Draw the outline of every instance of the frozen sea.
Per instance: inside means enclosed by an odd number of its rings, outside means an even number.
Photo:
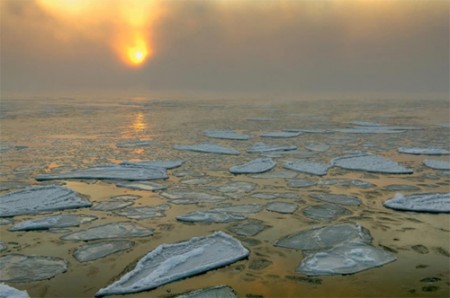
[[[450,235],[450,213],[400,211],[384,207],[384,202],[401,194],[406,198],[413,194],[441,193],[438,209],[448,210],[450,173],[446,167],[436,169],[425,166],[424,161],[430,159],[449,163],[449,155],[407,154],[398,148],[422,148],[422,152],[449,151],[449,100],[325,100],[272,101],[266,100],[172,100],[139,98],[95,99],[59,98],[49,99],[41,98],[14,100],[5,98],[0,103],[0,196],[27,188],[43,185],[59,185],[69,189],[91,202],[92,206],[19,215],[0,218],[1,257],[0,281],[20,290],[26,290],[31,297],[91,297],[132,270],[141,258],[163,244],[189,243],[190,239],[222,231],[238,240],[249,252],[248,257],[204,273],[173,281],[140,293],[130,293],[126,297],[170,297],[196,290],[224,285],[230,287],[238,297],[346,297],[355,296],[378,297],[445,297],[449,295]],[[363,243],[388,256],[388,260],[368,269],[349,275],[330,272],[337,265],[321,267],[327,273],[313,272],[309,276],[298,270],[303,260],[318,255],[328,262],[334,256],[326,249],[310,251],[276,246],[276,241],[310,229],[347,223],[369,232],[371,237]],[[21,265],[10,260],[28,260],[16,255],[47,257],[67,265],[67,271],[58,270],[52,278],[34,281],[20,276],[8,280],[7,268]],[[114,179],[97,170],[120,167],[120,162],[128,164],[125,175],[150,164],[162,165],[179,160],[176,167],[157,167],[160,171],[167,171],[167,178],[152,180],[164,187],[127,187],[127,181]],[[45,230],[15,231],[9,229],[18,223],[54,215],[72,215],[98,218],[92,221],[80,221],[79,225],[51,228],[47,222]],[[259,158],[270,158],[277,164],[263,173],[233,174],[229,168],[247,163]],[[73,254],[83,246],[95,245],[109,250],[90,261],[79,262]],[[216,146],[206,152],[178,150],[174,147],[206,143],[233,149],[240,154],[218,154]],[[324,175],[318,176],[310,169],[300,172],[282,167],[288,161],[300,161],[306,167],[319,163],[329,167]],[[73,179],[64,174],[91,168],[97,169],[93,178]],[[248,138],[220,138],[208,136],[204,131],[217,131],[252,136]],[[349,240],[330,249],[341,252],[362,244]],[[96,236],[85,241],[63,236],[85,231]],[[323,217],[325,203],[347,210]],[[250,150],[258,142],[281,150],[257,152]],[[333,164],[345,157],[359,158],[357,163],[343,167]],[[289,137],[264,137],[265,132],[301,132]],[[361,203],[343,205],[332,198],[356,197]],[[193,212],[200,215],[194,223],[176,219]],[[119,250],[114,248],[115,240],[135,243]],[[50,174],[55,180],[37,181],[36,177]],[[295,187],[292,180],[309,181],[304,187]],[[233,219],[212,221],[202,214],[212,214],[218,218]],[[175,255],[175,265],[185,262]],[[367,258],[358,254],[355,262]],[[316,197],[328,197],[326,203]],[[34,269],[40,266],[28,263]]]

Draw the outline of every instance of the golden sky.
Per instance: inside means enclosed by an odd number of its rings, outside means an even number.
[[[449,1],[445,0],[246,0],[185,0],[0,0],[1,34],[1,93],[60,93],[126,90],[138,92],[157,91],[236,93],[287,95],[317,93],[364,93],[448,94],[449,68]]]

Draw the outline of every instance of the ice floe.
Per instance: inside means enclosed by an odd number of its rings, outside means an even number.
[[[316,182],[308,180],[300,179],[291,179],[288,181],[288,185],[289,187],[298,188],[305,188],[313,186],[317,184]]]
[[[135,182],[122,182],[116,183],[116,186],[121,187],[138,190],[150,191],[154,191],[167,189],[167,186],[166,186],[156,183],[148,181],[137,181]]]
[[[378,126],[359,126],[361,127],[350,128],[346,128],[334,129],[335,132],[347,133],[352,134],[390,134],[403,133],[407,130],[400,127],[396,127]]]
[[[124,161],[119,165],[128,165],[140,167],[148,167],[152,168],[154,167],[158,168],[171,169],[176,168],[181,166],[184,162],[183,160],[147,160],[149,161],[132,162],[128,161]]]
[[[147,219],[160,217],[164,217],[165,215],[165,211],[169,209],[171,205],[165,204],[161,205],[153,206],[131,207],[128,207],[114,212],[114,214],[116,214],[122,216],[126,216],[127,218],[134,219]]]
[[[392,209],[406,211],[424,212],[439,213],[450,213],[450,193],[417,193],[408,195],[404,195],[398,192],[393,198],[388,200],[384,202],[384,206]]]
[[[436,160],[424,160],[423,162],[425,166],[426,166],[433,169],[442,170],[450,170],[450,161]]]
[[[221,211],[209,210],[202,211],[198,210],[194,211],[181,215],[177,216],[176,219],[183,222],[192,222],[215,223],[226,223],[245,220],[247,217],[243,215],[236,213],[225,212]]]
[[[300,198],[299,194],[292,192],[275,193],[269,192],[259,192],[251,195],[252,199],[253,198],[268,200],[281,199],[286,199],[299,200]]]
[[[53,228],[63,228],[68,227],[79,226],[80,224],[90,222],[98,218],[95,216],[81,216],[69,214],[64,214],[60,215],[56,215],[40,218],[24,221],[20,222],[8,229],[11,231],[16,231],[39,230],[45,230]]]
[[[445,149],[433,148],[427,148],[409,147],[401,147],[397,149],[399,153],[409,154],[418,155],[449,155],[450,151]]]
[[[230,231],[238,235],[243,236],[254,236],[261,232],[268,227],[268,226],[264,224],[265,223],[259,220],[252,219],[245,222],[236,224],[228,228]]]
[[[228,195],[233,194],[238,194],[247,193],[252,191],[256,189],[257,185],[254,183],[242,181],[235,181],[226,184],[218,188],[217,187],[217,191],[224,193]]]
[[[166,179],[168,176],[164,168],[150,167],[143,167],[132,165],[104,165],[80,170],[76,170],[71,172],[58,174],[44,174],[36,176],[36,180],[40,181],[45,180],[70,179],[88,179],[121,180],[145,180]]]
[[[85,207],[89,207],[93,204],[70,189],[64,187],[53,185],[41,186],[32,187],[17,191],[8,193],[4,195],[0,196],[0,217],[9,217],[17,215],[35,214],[58,210],[80,208]]]
[[[2,241],[0,241],[0,252],[1,252],[7,249],[9,247]]]
[[[319,205],[315,205],[309,206],[303,209],[303,215],[311,219],[318,220],[333,220],[341,216],[351,214],[351,212],[347,209],[343,207],[337,205],[331,204],[323,204]]]
[[[418,191],[420,188],[416,186],[412,185],[411,185],[393,184],[392,185],[388,185],[384,187],[385,190],[394,191]]]
[[[289,151],[296,150],[298,146],[290,145],[271,145],[259,142],[260,143],[256,143],[250,147],[247,151],[249,153],[261,153],[265,152],[284,151]]]
[[[241,154],[235,149],[215,144],[207,143],[200,143],[202,144],[184,145],[174,145],[173,148],[177,150],[187,151],[191,151],[205,153],[225,154],[226,155],[237,155]]]
[[[260,174],[258,174],[250,175],[251,178],[258,179],[291,179],[297,176],[299,174],[297,173],[292,171],[282,170],[277,171],[275,170],[276,171],[267,172]]]
[[[93,227],[88,229],[63,235],[61,238],[63,240],[82,240],[86,241],[90,240],[105,239],[116,238],[141,237],[150,236],[154,234],[152,229],[143,227],[131,222],[120,222],[118,223],[111,223]]]
[[[233,290],[233,289],[227,286],[222,285],[220,286],[197,290],[184,294],[174,297],[177,298],[236,298],[238,297]]]
[[[301,160],[294,160],[292,161],[288,161],[284,163],[283,162],[283,167],[292,170],[303,173],[305,173],[313,175],[322,176],[327,174],[328,170],[331,166],[330,165],[316,162],[305,161]]]
[[[15,288],[9,286],[3,283],[0,283],[0,298],[30,298],[27,291],[21,291]]]
[[[135,268],[110,285],[98,291],[96,296],[115,295],[133,293],[151,289],[176,280],[188,277],[231,264],[248,256],[249,252],[238,240],[221,231],[204,237],[195,237],[188,241],[172,244],[162,244],[139,260]]]
[[[311,134],[317,133],[318,134],[323,133],[327,133],[331,132],[325,129],[315,128],[301,128],[295,129],[297,128],[292,128],[290,129],[284,129],[284,131],[291,132],[312,133]]]
[[[227,205],[220,207],[218,207],[211,210],[213,211],[243,214],[251,214],[260,212],[263,208],[263,206],[259,204],[250,203],[248,204],[231,205]]]
[[[228,130],[207,130],[205,131],[204,132],[205,136],[207,136],[213,138],[223,139],[238,140],[247,140],[253,138],[253,136],[248,134],[244,134],[238,133],[234,131]]]
[[[133,204],[133,202],[131,201],[120,200],[116,199],[118,200],[113,200],[101,202],[94,205],[91,209],[92,210],[105,211],[110,211],[119,209],[124,208]]]
[[[330,147],[329,145],[322,143],[315,143],[309,142],[304,145],[306,149],[307,149],[314,152],[323,152],[327,151]]]
[[[360,199],[356,197],[348,195],[342,194],[330,194],[322,193],[320,194],[310,194],[310,198],[311,197],[317,200],[326,202],[336,204],[351,206],[359,206],[361,203]]]
[[[297,209],[298,208],[297,204],[292,203],[280,202],[271,202],[273,203],[269,203],[266,205],[266,209],[269,211],[285,214],[289,214],[294,213]]]
[[[180,205],[188,204],[207,203],[211,203],[226,200],[226,197],[213,195],[205,193],[196,192],[188,191],[173,191],[169,192],[165,192],[160,195],[168,199],[169,199],[170,203],[175,204],[182,204]]]
[[[320,181],[318,184],[321,185],[334,185],[348,187],[357,187],[366,188],[375,186],[375,184],[366,181],[360,180],[354,179],[356,180],[344,179],[325,179]]]
[[[27,146],[23,146],[17,145],[19,146],[0,146],[0,151],[4,151],[17,150],[21,150],[26,149],[29,147]]]
[[[394,161],[386,159],[382,157],[374,155],[368,154],[362,154],[360,155],[354,155],[335,158],[332,163],[336,166],[346,169],[351,170],[357,170],[371,172],[379,173],[402,174],[412,174],[413,170],[404,167]]]
[[[125,240],[113,240],[115,241],[101,242],[88,244],[81,247],[76,250],[73,255],[80,262],[86,262],[102,258],[107,256],[133,247],[134,243],[133,241]]]
[[[0,257],[0,281],[13,282],[29,282],[49,279],[58,274],[65,272],[67,269],[67,264],[65,260],[60,258],[44,256],[28,256],[17,254],[11,254]]]
[[[290,138],[299,136],[302,133],[300,132],[296,132],[280,131],[276,131],[274,132],[262,132],[260,135],[260,137],[269,138]]]
[[[365,243],[346,243],[346,244],[323,251],[313,253],[306,256],[295,271],[311,276],[336,275],[352,274],[358,272],[387,264],[396,260],[396,257],[391,253],[380,248],[377,248]]]
[[[277,163],[270,158],[258,158],[244,164],[240,165],[232,166],[229,170],[231,173],[236,174],[253,174],[266,172],[272,169],[276,164]]]

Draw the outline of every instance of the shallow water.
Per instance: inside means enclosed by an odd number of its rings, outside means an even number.
[[[324,100],[291,102],[275,101],[221,101],[219,106],[215,102],[187,100],[171,101],[136,99],[61,99],[2,100],[0,112],[1,144],[9,149],[1,151],[0,183],[2,194],[30,185],[61,184],[88,197],[94,205],[120,195],[137,195],[133,207],[171,204],[164,217],[145,219],[130,219],[115,212],[85,208],[55,212],[50,214],[72,214],[97,216],[98,220],[62,230],[17,232],[7,231],[15,223],[39,216],[15,216],[13,222],[0,226],[1,240],[8,246],[0,255],[17,254],[59,257],[68,261],[68,271],[49,280],[9,284],[21,290],[25,289],[34,297],[92,297],[96,292],[132,269],[141,257],[162,243],[174,243],[222,230],[239,239],[250,252],[248,259],[196,276],[167,284],[151,291],[127,295],[131,297],[164,297],[196,289],[225,284],[233,288],[240,298],[250,294],[267,297],[380,296],[444,297],[449,295],[450,220],[448,214],[435,214],[394,211],[383,207],[383,203],[397,192],[386,190],[387,185],[413,185],[419,190],[404,190],[404,194],[420,192],[449,192],[450,174],[446,171],[430,169],[421,163],[430,156],[401,154],[396,150],[400,147],[434,147],[448,150],[449,127],[448,101],[379,100],[375,101],[351,100]],[[308,277],[294,271],[303,258],[302,252],[273,246],[276,241],[290,234],[317,226],[345,222],[356,223],[368,229],[373,237],[372,245],[392,251],[398,260],[381,267],[345,276]],[[306,179],[317,184],[303,188],[288,187],[288,178],[253,178],[249,175],[232,175],[229,168],[263,156],[259,153],[246,153],[247,149],[257,142],[297,146],[298,150],[279,153],[272,157],[278,164],[266,174],[284,171],[282,164],[287,161],[306,158],[311,162],[330,163],[332,159],[358,151],[369,152],[397,162],[414,170],[414,174],[384,174],[353,171],[332,167],[324,177],[295,172],[295,179]],[[186,162],[180,167],[168,170],[169,179],[154,181],[169,188],[152,192],[119,187],[113,181],[69,180],[38,182],[33,178],[41,174],[58,173],[124,161],[164,160],[181,159]],[[87,243],[80,241],[66,241],[59,239],[62,235],[109,223],[127,221],[153,229],[153,236],[126,239],[136,242],[131,249],[89,262],[80,263],[73,256],[73,251]],[[232,232],[233,223],[188,223],[177,221],[177,216],[198,210],[208,210],[227,204],[267,204],[275,201],[298,204],[298,209],[293,214],[282,214],[265,210],[244,216],[262,221],[267,228],[254,236],[241,236]],[[362,205],[344,207],[352,212],[331,221],[313,220],[304,216],[303,209],[321,203],[308,195],[314,193],[346,194],[360,198]],[[423,129],[387,134],[356,134],[331,131],[337,128],[353,127],[352,121],[374,122],[391,126],[411,126]],[[197,192],[226,197],[224,201],[183,205],[172,204],[160,193],[179,191]],[[207,142],[228,146],[240,151],[240,156],[174,150],[174,144],[194,144]],[[322,129],[324,133],[304,133],[292,138],[261,138],[260,133],[268,131],[280,131],[284,129]],[[213,139],[204,135],[204,130],[230,130],[256,136],[248,140]],[[218,188],[239,181],[255,183],[257,188],[227,193]],[[296,193],[300,198],[263,199],[251,195],[258,193]],[[329,179],[363,180],[375,185],[363,188],[350,183],[326,184]],[[304,146],[313,142],[331,146],[325,152],[310,151]],[[181,183],[194,179],[202,179],[200,183]],[[433,156],[438,160],[448,160],[448,156]]]

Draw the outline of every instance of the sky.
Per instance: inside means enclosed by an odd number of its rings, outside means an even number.
[[[449,97],[449,0],[255,0],[95,0],[0,0],[0,84],[2,96],[51,94],[74,95],[97,93],[112,94],[212,94],[273,97],[293,97],[312,94],[340,96],[353,95],[372,97],[394,95],[421,97]]]

